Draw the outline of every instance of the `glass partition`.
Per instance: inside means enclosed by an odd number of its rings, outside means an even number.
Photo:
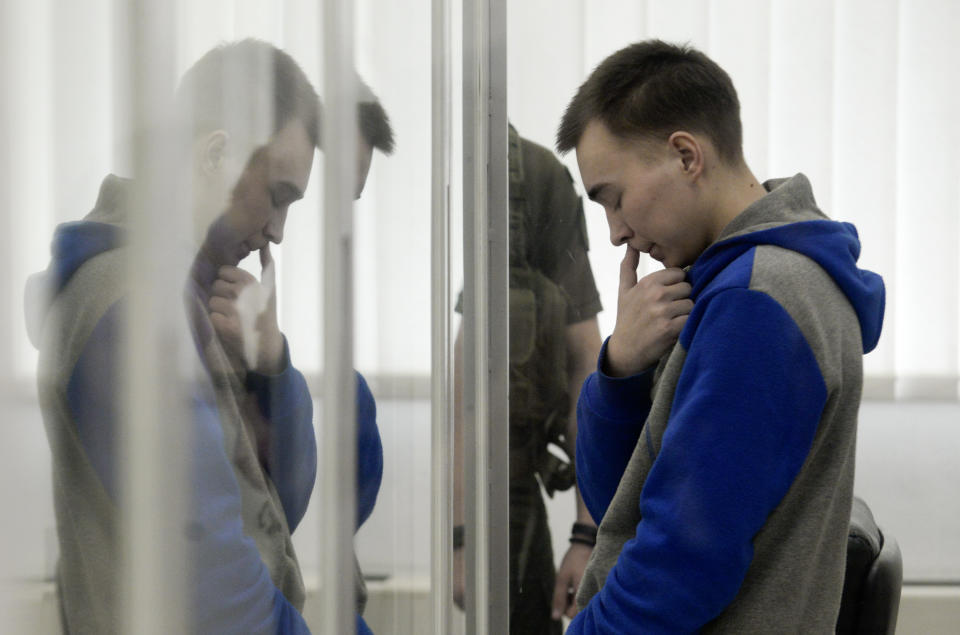
[[[57,633],[62,629],[176,632],[276,631],[280,621],[304,632],[346,632],[361,622],[374,633],[503,632],[507,613],[506,215],[505,3],[440,0],[410,8],[381,0],[189,3],[40,0],[8,2],[0,7],[2,106],[0,122],[5,270],[0,340],[3,421],[2,503],[18,513],[3,531],[0,631]],[[467,465],[468,620],[453,607],[454,344],[464,319],[469,402]]]
[[[433,533],[449,532],[449,511],[430,521],[450,477],[432,475],[449,463],[450,290],[441,299],[430,268],[449,281],[450,125],[434,130],[435,113],[450,109],[449,69],[431,72],[450,38],[426,4],[412,12],[385,2],[184,3],[4,2],[2,79],[6,94],[0,114],[5,235],[2,320],[3,504],[21,511],[3,534],[2,631],[57,632],[62,614],[69,628],[214,632],[233,625],[249,633],[280,618],[317,633],[352,630],[360,611],[373,632],[430,632],[452,605],[450,591],[432,590]]]

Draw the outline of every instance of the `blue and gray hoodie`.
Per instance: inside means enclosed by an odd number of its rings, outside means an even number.
[[[584,384],[578,406],[577,472],[580,491],[599,528],[597,543],[576,598],[581,609],[567,633],[834,632],[842,590],[846,539],[852,497],[856,430],[862,383],[862,355],[877,346],[884,310],[884,286],[879,275],[856,268],[860,245],[853,225],[831,221],[817,208],[807,178],[801,175],[764,184],[769,193],[736,217],[687,272],[695,306],[673,350],[653,369],[627,378],[611,378],[598,369]],[[604,368],[605,344],[597,368]]]
[[[317,459],[312,417],[312,400],[302,374],[293,367],[285,344],[283,372],[272,377],[249,372],[244,384],[236,377],[199,304],[203,292],[196,288],[186,296],[198,353],[205,371],[192,396],[193,440],[189,461],[192,495],[187,532],[191,570],[189,596],[196,633],[309,633],[301,614],[305,595],[302,578],[290,536],[304,514],[315,482]],[[28,332],[40,352],[38,386],[44,420],[53,456],[53,487],[61,554],[57,575],[66,631],[106,633],[118,631],[117,587],[120,540],[117,527],[119,512],[118,436],[124,311],[125,221],[130,183],[110,175],[104,180],[96,207],[83,221],[61,225],[54,235],[50,268],[30,279],[27,289]],[[382,476],[382,450],[373,397],[363,378],[357,374],[358,449],[358,526],[371,514]],[[251,416],[267,421],[268,439],[252,439],[246,422]],[[370,632],[358,615],[358,633]]]

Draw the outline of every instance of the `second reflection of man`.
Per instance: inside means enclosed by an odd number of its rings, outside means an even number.
[[[177,119],[189,144],[180,149],[181,182],[193,183],[191,215],[202,243],[196,248],[185,290],[186,316],[200,370],[189,389],[189,451],[183,461],[191,476],[184,544],[190,569],[185,581],[189,627],[197,632],[310,632],[301,614],[306,591],[290,535],[304,516],[316,478],[317,457],[312,418],[312,399],[303,376],[291,363],[289,344],[278,328],[271,243],[281,243],[288,209],[306,190],[320,131],[319,97],[299,66],[288,54],[265,42],[245,40],[213,48],[186,73],[177,92]],[[118,632],[121,628],[119,563],[124,540],[118,530],[122,500],[122,397],[125,323],[128,294],[126,232],[139,183],[112,175],[105,177],[96,206],[82,221],[61,225],[54,235],[51,266],[27,283],[28,332],[40,351],[38,378],[41,406],[53,456],[54,494],[60,551],[57,582],[62,619],[67,632]],[[382,451],[373,396],[357,374],[358,506],[357,527],[371,514],[382,476]],[[356,197],[363,191],[374,147],[390,154],[394,144],[388,117],[371,91],[360,83]],[[237,266],[251,252],[259,252],[260,280]],[[370,633],[360,614],[366,595],[357,571],[357,632]],[[269,105],[270,116],[246,116],[263,102]]]

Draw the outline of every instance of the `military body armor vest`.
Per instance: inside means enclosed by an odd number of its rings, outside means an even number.
[[[509,270],[510,349],[509,372],[511,480],[537,474],[548,495],[570,488],[575,482],[573,463],[564,448],[569,409],[567,359],[565,335],[568,298],[567,293],[531,262],[528,240],[533,238],[528,231],[531,217],[526,190],[521,140],[516,130],[509,126]]]

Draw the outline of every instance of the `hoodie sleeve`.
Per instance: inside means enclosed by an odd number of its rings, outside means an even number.
[[[313,422],[313,411],[312,398],[303,375],[291,363],[288,343],[284,337],[282,371],[276,375],[265,375],[250,371],[247,376],[247,389],[255,393],[261,413],[269,424],[269,441],[266,453],[266,468],[278,491],[290,531],[293,532],[305,513],[315,483],[317,467],[317,450]]]
[[[687,344],[688,355],[675,392],[670,420],[638,502],[641,518],[634,535],[624,546],[603,587],[571,624],[568,633],[684,633],[697,631],[720,614],[736,595],[753,557],[752,540],[788,490],[807,457],[827,397],[826,387],[813,353],[795,322],[778,303],[762,292],[732,288],[715,296],[707,305],[693,340]]]
[[[193,447],[194,495],[192,509],[197,539],[193,546],[194,578],[194,609],[199,632],[294,633],[310,633],[302,617],[273,583],[254,542],[243,530],[239,488],[223,447],[223,440],[215,406],[205,399],[197,398],[195,404],[195,439]]]
[[[315,482],[317,466],[317,450],[312,418],[312,400],[304,376],[291,365],[288,345],[285,339],[283,372],[270,376],[253,372],[248,373],[247,388],[256,394],[260,411],[269,422],[270,440],[267,455],[267,470],[278,490],[291,532],[303,517]],[[382,445],[376,420],[376,405],[372,394],[363,376],[357,373],[357,399],[356,404],[357,426],[357,528],[372,514],[382,479],[383,465]]]
[[[358,444],[357,451],[357,527],[361,526],[369,517],[373,510],[382,480],[383,470],[383,449],[376,419],[376,404],[372,393],[364,378],[360,373],[356,373],[357,402],[356,407]]]
[[[373,634],[369,627],[365,622],[362,617],[358,615],[356,619],[357,619],[357,634],[360,635],[373,635]]]
[[[612,499],[638,440],[651,406],[650,394],[654,368],[627,378],[614,378],[602,373],[609,339],[602,346],[598,361],[598,370],[588,377],[580,393],[577,408],[578,433],[576,443],[576,468],[578,487],[586,505],[596,523],[601,521]]]

